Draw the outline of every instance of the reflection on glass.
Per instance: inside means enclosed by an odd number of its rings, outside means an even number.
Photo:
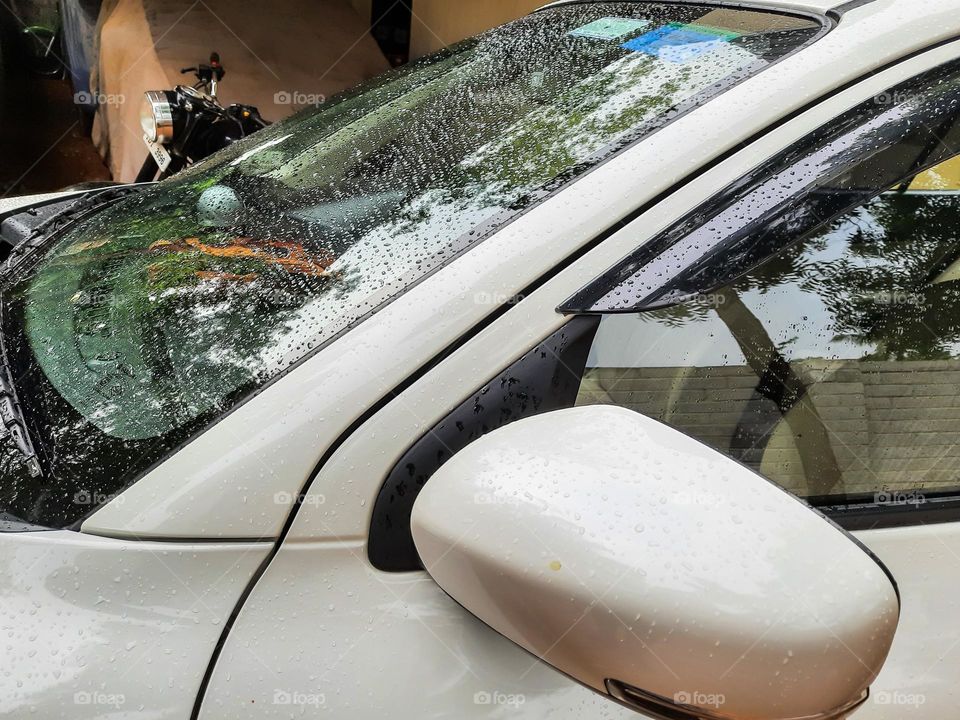
[[[907,192],[889,192],[834,222],[826,229],[783,252],[733,284],[679,306],[636,315],[610,316],[603,320],[581,390],[579,403],[613,403],[630,407],[668,423],[747,464],[801,496],[864,495],[909,502],[918,493],[960,488],[960,392],[960,235],[957,231],[960,203],[957,162],[949,162],[917,178]]]
[[[14,458],[6,458],[0,509],[17,518],[54,526],[74,522],[136,478],[152,462],[220,414],[482,236],[485,227],[497,225],[654,127],[674,109],[688,107],[800,46],[821,31],[818,23],[784,14],[646,3],[591,3],[554,7],[375,81],[313,113],[282,122],[172,180],[111,206],[63,235],[4,289],[5,334],[46,475],[40,482],[24,478]],[[78,492],[93,502],[75,502]]]

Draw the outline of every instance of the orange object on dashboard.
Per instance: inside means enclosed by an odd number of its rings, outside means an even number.
[[[196,236],[176,241],[159,241],[150,246],[150,251],[181,252],[197,251],[207,255],[226,258],[247,258],[282,267],[290,272],[315,276],[324,276],[328,274],[328,269],[334,260],[333,256],[328,254],[319,255],[309,252],[299,243],[271,240],[267,241],[248,238],[236,238],[227,245],[222,246],[203,243]]]

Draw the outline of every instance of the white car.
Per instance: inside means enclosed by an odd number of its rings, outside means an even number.
[[[163,183],[63,198],[20,199],[0,216],[10,252],[0,289],[0,415],[9,435],[0,460],[0,715],[17,718],[235,720],[258,718],[633,718],[764,720],[955,718],[960,697],[960,104],[960,0],[708,2],[561,2],[452,48],[273,127]]]

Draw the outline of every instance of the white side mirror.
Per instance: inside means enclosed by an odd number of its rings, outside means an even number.
[[[514,423],[475,442],[448,461],[421,491],[412,514],[414,540],[429,573],[448,594],[488,625],[572,678],[654,717],[762,720],[843,718],[867,698],[868,689],[886,659],[899,619],[899,596],[888,571],[854,539],[794,497],[738,463],[665,425],[621,408],[588,407],[551,413]]]

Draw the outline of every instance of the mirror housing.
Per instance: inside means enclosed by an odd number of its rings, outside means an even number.
[[[442,589],[484,623],[573,679],[653,717],[782,720],[841,718],[866,699],[869,687],[886,659],[899,620],[899,595],[887,569],[857,541],[801,501],[730,458],[665,425],[623,408],[596,406],[553,412],[516,422],[479,439],[449,460],[422,490],[413,509],[412,532],[425,567]]]

